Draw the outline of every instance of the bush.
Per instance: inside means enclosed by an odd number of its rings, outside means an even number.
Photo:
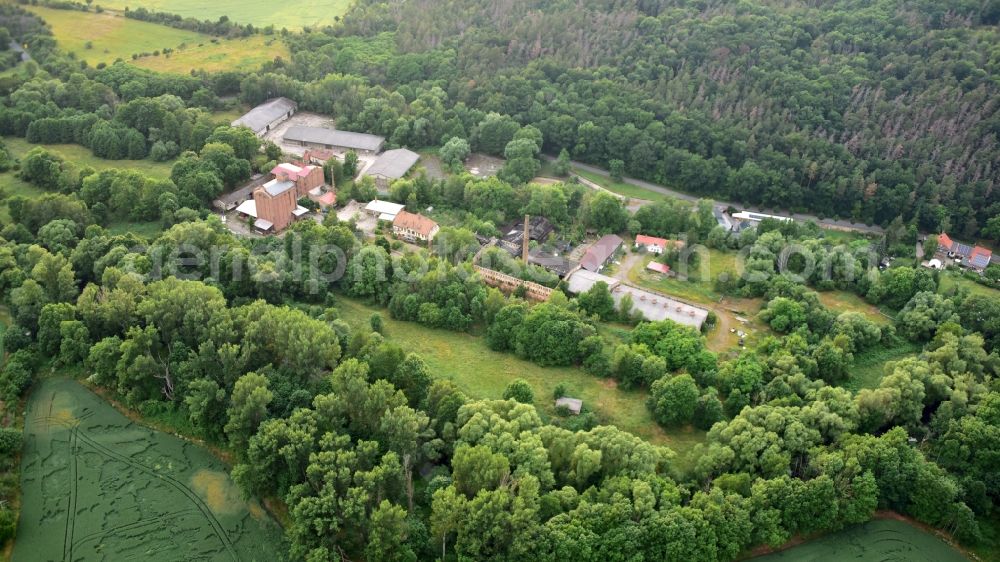
[[[5,456],[9,457],[21,449],[22,438],[22,433],[20,430],[13,428],[0,428],[0,456]]]
[[[503,397],[505,399],[513,399],[520,403],[529,404],[533,403],[533,391],[529,383],[523,379],[516,379],[508,385],[504,392]]]
[[[31,384],[33,372],[30,367],[22,362],[11,359],[0,373],[0,393],[4,400],[12,402],[17,400],[20,396]]]
[[[556,386],[553,392],[553,399],[557,400],[568,395],[568,389],[566,383],[560,382]]]

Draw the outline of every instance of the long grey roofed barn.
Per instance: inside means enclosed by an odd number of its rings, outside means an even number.
[[[420,158],[419,154],[409,150],[401,148],[401,149],[388,150],[378,157],[374,163],[365,171],[365,175],[385,177],[385,178],[396,179],[403,177],[416,163]]]
[[[586,252],[580,262],[582,267],[587,270],[595,272],[600,270],[622,245],[624,240],[613,234],[609,234],[604,236],[592,245]]]
[[[319,127],[301,126],[292,126],[285,133],[283,137],[285,141],[322,145],[328,148],[343,148],[375,152],[381,151],[385,138],[375,135]]]
[[[231,123],[234,127],[245,126],[251,129],[257,134],[267,130],[269,126],[290,116],[297,108],[296,102],[284,97],[278,97],[267,101],[251,110],[236,120]]]

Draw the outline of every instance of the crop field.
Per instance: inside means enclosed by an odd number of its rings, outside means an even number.
[[[62,377],[42,380],[30,395],[25,414],[25,442],[22,457],[22,511],[12,558],[17,561],[54,560],[143,560],[149,562],[184,560],[266,561],[281,560],[284,549],[281,530],[255,500],[244,501],[222,464],[207,451],[193,443],[137,425],[77,382]]]
[[[577,368],[569,367],[541,367],[510,354],[493,351],[486,344],[483,338],[468,334],[428,328],[415,323],[393,320],[385,310],[368,306],[361,302],[338,295],[337,306],[342,318],[354,328],[366,326],[371,313],[378,312],[383,316],[386,339],[402,346],[404,350],[419,353],[435,376],[452,380],[472,398],[499,399],[510,382],[517,378],[528,380],[534,392],[535,404],[543,411],[553,413],[552,393],[559,383],[565,383],[571,396],[583,399],[585,407],[595,412],[600,422],[611,424],[657,444],[670,446],[681,457],[704,439],[705,432],[689,428],[665,431],[653,420],[645,404],[647,393],[639,390],[627,391],[617,389],[615,382],[594,377]]]
[[[205,34],[132,19],[110,12],[100,13],[32,7],[33,11],[43,18],[51,27],[60,48],[93,65],[101,63],[111,64],[118,59],[157,71],[187,74],[191,69],[203,69],[208,71],[235,70],[252,70],[278,56],[288,57],[288,49],[275,37],[256,36],[232,40],[215,38]],[[151,53],[161,51],[160,56],[146,56],[133,61],[132,54]],[[169,56],[162,54],[163,49],[174,49]]]
[[[292,30],[333,24],[341,16],[346,13],[352,4],[352,0],[307,0],[295,3],[282,3],[271,0],[219,0],[212,2],[206,2],[202,0],[104,0],[99,3],[104,7],[119,10],[142,7],[155,11],[171,13],[200,20],[217,20],[222,16],[227,16],[230,20],[243,24],[252,24],[256,27],[264,27],[272,25],[278,30],[285,28]]]
[[[964,562],[968,559],[960,552],[937,537],[905,522],[892,519],[880,519],[833,533],[777,553],[755,558],[755,562],[815,562],[827,560],[851,560],[859,562],[879,562],[893,560],[905,560],[909,562]]]

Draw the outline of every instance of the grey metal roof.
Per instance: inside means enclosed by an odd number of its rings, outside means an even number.
[[[394,179],[402,178],[416,163],[420,158],[419,154],[407,149],[393,149],[385,152],[377,158],[375,162],[366,170],[365,175],[374,176],[379,176]]]
[[[232,122],[232,127],[245,126],[258,133],[266,129],[268,125],[281,118],[290,111],[297,109],[297,103],[285,97],[278,97],[267,101],[254,108],[236,120]]]
[[[989,255],[979,254],[970,259],[971,266],[982,269],[986,267],[990,264],[991,258]]]
[[[967,258],[972,252],[972,247],[966,244],[956,242],[952,248],[952,252]]]
[[[287,141],[302,142],[360,150],[373,151],[379,151],[384,143],[384,138],[376,135],[332,129],[321,127],[299,126],[293,126],[286,131],[283,138]]]
[[[267,193],[272,196],[277,196],[295,187],[295,183],[290,181],[277,181],[273,180],[264,185],[264,188]]]
[[[610,234],[604,236],[592,245],[586,252],[581,260],[581,266],[590,271],[598,271],[618,249],[622,245],[623,240],[615,234]]]

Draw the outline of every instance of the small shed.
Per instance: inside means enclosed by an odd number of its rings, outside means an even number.
[[[573,415],[579,415],[582,410],[583,401],[579,399],[567,397],[560,397],[555,402],[555,407],[558,408],[563,407],[570,411]]]

